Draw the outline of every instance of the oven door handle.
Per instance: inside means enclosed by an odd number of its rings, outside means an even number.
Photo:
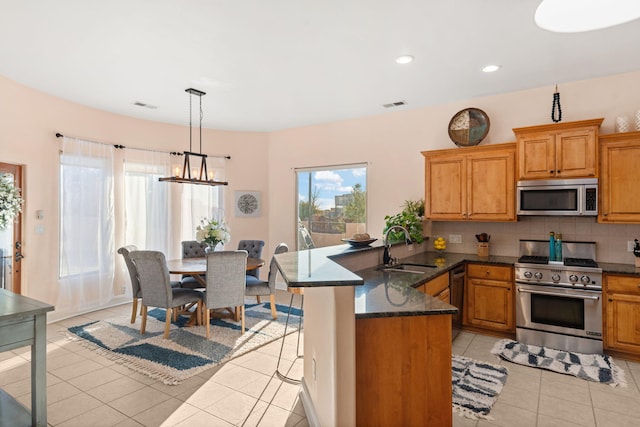
[[[600,298],[599,296],[575,295],[571,295],[559,293],[540,291],[535,291],[527,289],[518,289],[518,292],[529,293],[534,294],[547,295],[560,297],[573,298],[588,300],[599,300]]]

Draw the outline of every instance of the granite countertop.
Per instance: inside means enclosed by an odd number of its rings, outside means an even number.
[[[409,256],[400,260],[400,264],[430,265],[435,267],[424,273],[390,272],[381,270],[378,266],[352,272],[336,263],[332,259],[366,251],[381,250],[382,245],[379,241],[361,248],[354,248],[347,244],[279,254],[275,256],[279,269],[289,287],[355,286],[355,310],[356,318],[452,314],[458,309],[414,288],[462,264],[473,262],[488,264],[511,266],[517,262],[517,257],[503,256],[480,257],[474,254],[454,253],[446,253],[441,256],[435,252],[425,252]],[[599,263],[604,273],[635,275],[640,276],[640,270],[629,264]]]

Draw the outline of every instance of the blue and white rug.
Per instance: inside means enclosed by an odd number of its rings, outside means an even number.
[[[612,386],[626,386],[624,371],[615,364],[610,356],[597,354],[587,354],[558,350],[550,348],[527,344],[507,339],[497,341],[491,352],[506,360],[522,365],[540,368],[559,373],[572,375],[586,380],[608,384]]]
[[[507,379],[507,368],[475,360],[461,356],[452,355],[452,402],[454,411],[468,418],[475,419],[481,418],[486,419],[493,419],[488,415]]]
[[[188,317],[183,316],[171,324],[170,339],[163,339],[165,316],[165,309],[153,309],[148,312],[147,325],[145,335],[140,334],[140,315],[132,325],[129,316],[103,320],[68,328],[70,338],[134,370],[172,385],[221,363],[228,361],[245,353],[282,337],[284,332],[288,306],[275,305],[279,316],[276,321],[271,318],[270,304],[245,304],[245,334],[240,334],[240,322],[235,322],[231,319],[211,318],[211,339],[207,340],[204,326],[185,327]],[[292,307],[287,333],[297,331],[301,310]]]

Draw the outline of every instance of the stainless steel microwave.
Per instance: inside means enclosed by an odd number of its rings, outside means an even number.
[[[517,186],[517,215],[564,216],[597,216],[598,210],[598,180],[594,177],[584,179],[518,181]]]

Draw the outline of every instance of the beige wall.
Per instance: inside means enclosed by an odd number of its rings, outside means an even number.
[[[58,157],[59,141],[55,136],[56,132],[89,140],[142,148],[151,148],[166,151],[183,151],[188,149],[188,126],[177,126],[130,118],[82,106],[33,90],[0,76],[0,161],[25,165],[25,204],[23,213],[24,229],[23,294],[53,304],[57,304],[58,222]],[[212,155],[228,154],[232,157],[226,164],[226,176],[230,184],[225,190],[225,215],[231,227],[232,237],[229,247],[236,247],[239,239],[264,239],[267,243],[267,249],[271,247],[268,230],[269,225],[267,213],[271,202],[268,193],[267,135],[262,133],[203,130],[203,152]],[[253,190],[262,192],[263,216],[256,218],[235,218],[233,214],[234,190]],[[44,234],[35,234],[35,210],[44,210]],[[271,257],[272,250],[265,250],[265,257]],[[55,312],[48,318],[56,318]]]

